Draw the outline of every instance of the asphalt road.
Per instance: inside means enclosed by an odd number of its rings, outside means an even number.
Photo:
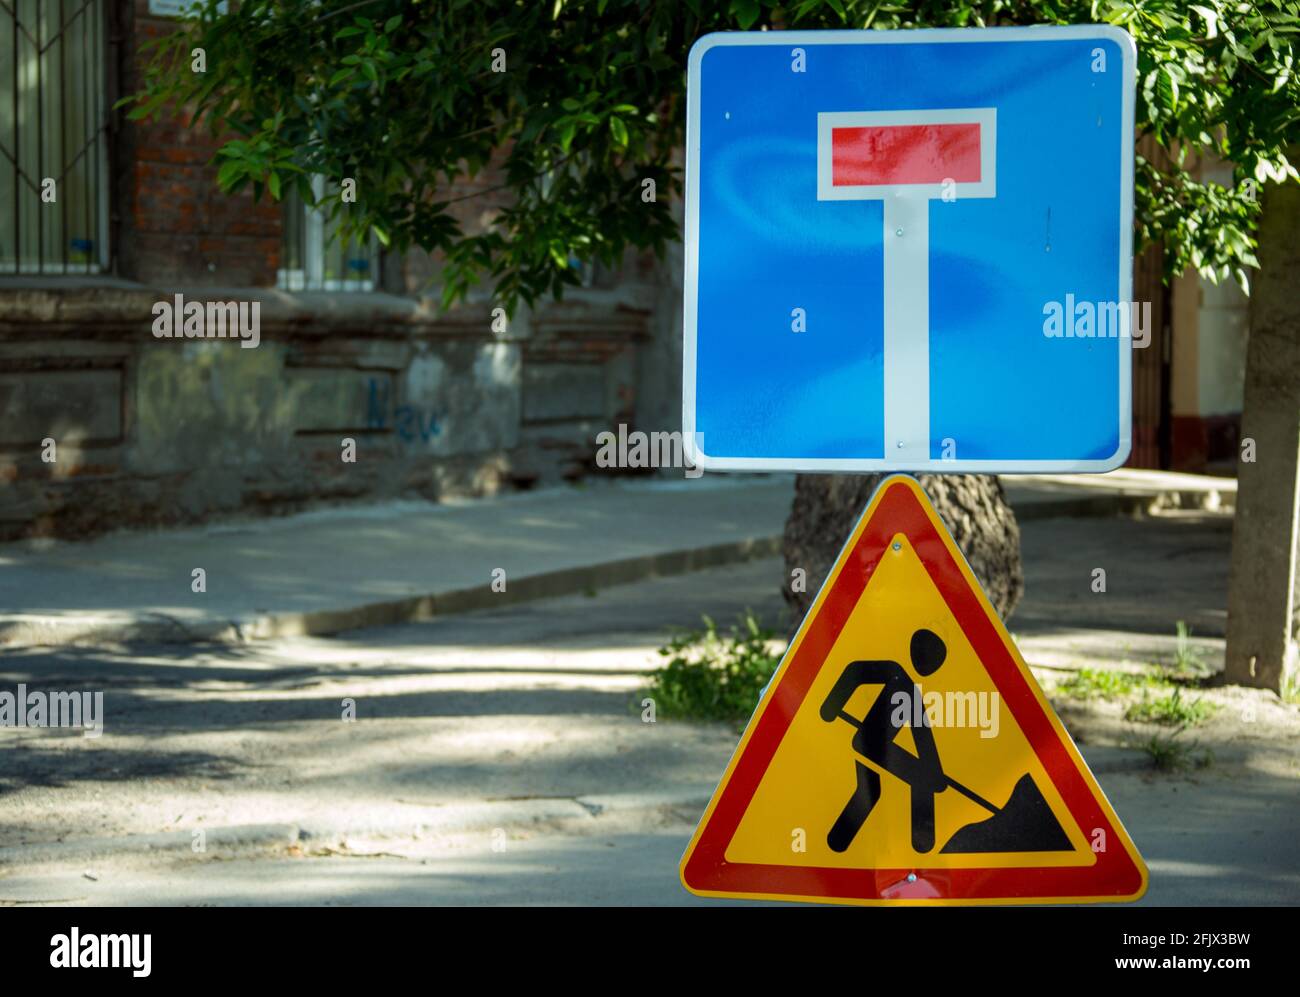
[[[487,835],[454,844],[372,840],[354,842],[356,854],[313,857],[287,849],[253,858],[202,860],[123,855],[82,865],[19,872],[0,881],[0,897],[7,901],[101,905],[375,905],[690,905],[723,903],[691,896],[678,884],[677,865],[692,827],[682,824],[636,833],[537,834],[495,841]],[[1150,868],[1151,882],[1141,905],[1201,907],[1300,904],[1300,802],[1293,783],[1223,771],[1190,780],[1118,773],[1101,778],[1105,791],[1133,835]]]

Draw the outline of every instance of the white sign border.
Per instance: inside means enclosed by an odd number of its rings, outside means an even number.
[[[695,422],[697,362],[699,245],[699,163],[701,63],[704,55],[714,47],[740,45],[807,46],[833,44],[915,44],[1106,39],[1118,43],[1122,54],[1123,91],[1121,117],[1119,300],[1131,301],[1133,268],[1134,135],[1136,45],[1127,31],[1106,23],[1062,26],[1001,27],[974,29],[865,30],[727,32],[707,34],[696,41],[689,54],[687,116],[683,310],[683,439],[688,461],[707,471],[789,471],[811,473],[871,472],[982,473],[1046,473],[1105,472],[1121,467],[1129,457],[1132,441],[1131,379],[1132,345],[1119,341],[1119,438],[1116,453],[1107,458],[1087,460],[890,460],[885,457],[832,459],[796,458],[710,457],[698,446]]]

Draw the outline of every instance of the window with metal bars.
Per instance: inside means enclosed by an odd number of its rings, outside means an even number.
[[[109,219],[106,67],[103,41],[106,15],[104,0],[0,0],[0,275],[31,274],[64,275],[95,273],[107,268]]]
[[[377,286],[378,252],[374,240],[362,242],[342,238],[340,220],[327,217],[327,212],[307,207],[296,192],[291,189],[283,197],[283,232],[282,265],[278,275],[278,286],[289,291],[371,291]],[[318,201],[328,189],[324,178],[318,176],[313,179],[313,189]]]

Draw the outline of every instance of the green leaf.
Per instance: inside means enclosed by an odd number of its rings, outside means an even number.
[[[218,172],[217,181],[219,187],[224,190],[230,190],[238,178],[244,174],[245,165],[242,161],[235,159],[230,159],[221,166]]]
[[[1161,66],[1157,74],[1155,89],[1161,106],[1171,112],[1176,108],[1179,93],[1177,81],[1167,66]]]
[[[625,148],[628,144],[628,133],[625,125],[621,119],[616,117],[610,117],[609,122],[610,130],[615,142],[620,146]]]
[[[569,121],[562,129],[560,135],[560,144],[564,152],[568,152],[571,144],[576,132],[577,126],[577,121]]]
[[[730,11],[742,30],[748,30],[758,19],[761,13],[761,9],[757,0],[731,0]]]

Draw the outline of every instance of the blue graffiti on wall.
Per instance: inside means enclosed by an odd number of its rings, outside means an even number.
[[[418,439],[426,443],[442,434],[446,412],[436,412],[431,408],[409,404],[405,404],[394,407],[391,401],[391,384],[385,380],[371,378],[368,382],[368,392],[366,426],[368,430],[385,430],[391,425],[396,434],[403,442],[410,443]]]

